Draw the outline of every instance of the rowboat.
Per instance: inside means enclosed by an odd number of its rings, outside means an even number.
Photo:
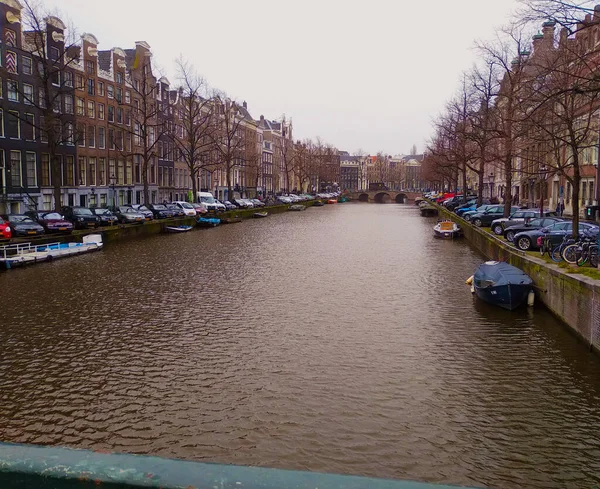
[[[473,277],[473,288],[475,293],[480,299],[508,310],[512,310],[518,307],[528,299],[528,295],[532,292],[532,280],[529,276],[519,269],[504,262],[488,261],[479,266]]]
[[[328,204],[336,204],[338,201],[335,199],[329,199],[325,202]]]
[[[10,245],[0,246],[0,267],[8,269],[15,267],[38,263],[99,250],[103,247],[102,235],[98,234],[90,234],[83,237],[82,242],[62,243],[57,242],[41,245],[35,245],[31,243],[23,243]]]
[[[268,212],[256,212],[251,216],[254,218],[264,218],[268,216]]]
[[[306,209],[306,206],[305,206],[301,204],[294,204],[290,206],[289,206],[288,210],[291,211],[302,211]]]
[[[222,221],[218,218],[210,218],[201,217],[196,220],[198,227],[205,227],[205,228],[218,226],[221,222]]]
[[[323,201],[318,200],[313,203],[313,207],[318,207],[326,205],[322,202]]]
[[[167,232],[172,233],[178,233],[190,231],[193,227],[191,226],[185,225],[182,225],[178,226],[165,226],[164,230]]]
[[[230,218],[221,218],[221,224],[230,224],[242,222],[242,219],[238,217],[232,217]]]

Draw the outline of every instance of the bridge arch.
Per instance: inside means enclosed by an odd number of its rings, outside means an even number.
[[[376,203],[380,204],[389,203],[391,200],[391,196],[386,192],[380,192],[375,195],[374,199]]]
[[[403,204],[407,202],[408,198],[405,193],[398,193],[395,198],[395,202],[399,204]]]
[[[369,195],[366,193],[361,193],[358,198],[359,202],[368,202],[369,200]]]

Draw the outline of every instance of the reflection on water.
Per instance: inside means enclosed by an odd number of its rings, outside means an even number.
[[[482,259],[464,243],[433,240],[431,221],[421,218],[413,206],[344,204],[319,208],[179,235],[166,235],[110,246],[98,253],[0,274],[2,313],[0,330],[0,440],[63,445],[232,463],[280,467],[503,488],[588,488],[600,484],[600,363],[545,310],[507,312],[474,300],[464,282]]]

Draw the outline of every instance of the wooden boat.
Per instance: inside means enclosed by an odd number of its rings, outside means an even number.
[[[337,200],[338,202],[339,203],[343,203],[348,202],[349,199],[346,197],[344,197],[340,196],[340,198],[339,196]]]
[[[306,206],[305,206],[301,204],[292,204],[294,205],[290,205],[288,209],[290,211],[302,211],[306,209]]]
[[[242,222],[242,219],[238,217],[233,217],[229,218],[221,218],[221,224],[229,224],[238,223]]]
[[[508,310],[512,310],[523,304],[532,290],[532,279],[521,270],[504,262],[488,261],[479,266],[473,277],[473,288],[475,293],[480,299]]]
[[[437,223],[433,228],[434,232],[434,237],[442,239],[454,239],[462,236],[462,232],[461,228],[457,224],[452,221],[448,220],[444,220]]]
[[[328,204],[336,204],[338,201],[335,199],[329,199],[325,202]]]
[[[190,231],[194,227],[187,225],[182,225],[178,226],[165,226],[164,230],[169,233],[178,233]]]
[[[264,218],[268,216],[268,212],[256,212],[252,214],[253,219],[254,218]]]
[[[420,210],[421,216],[427,217],[436,216],[438,215],[438,210],[436,207],[429,205],[425,206],[420,206]]]
[[[325,205],[322,201],[318,200],[313,203],[313,207],[320,207]]]
[[[62,243],[58,242],[40,245],[35,245],[31,243],[23,243],[10,245],[0,246],[0,267],[8,269],[15,267],[38,263],[99,250],[103,247],[102,235],[98,234],[90,234],[84,236],[82,242]]]
[[[198,227],[205,227],[205,228],[218,226],[221,222],[222,221],[218,218],[210,218],[201,217],[196,220]]]

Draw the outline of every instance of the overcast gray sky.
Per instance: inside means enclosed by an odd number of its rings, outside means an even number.
[[[57,9],[76,24],[79,33],[92,32],[100,41],[100,49],[132,47],[136,40],[145,40],[152,46],[156,61],[173,83],[176,79],[173,60],[181,54],[193,63],[211,84],[239,101],[246,100],[253,117],[279,118],[283,114],[293,119],[295,138],[320,136],[340,149],[352,152],[360,148],[372,154],[380,150],[392,154],[408,153],[413,142],[421,151],[431,132],[431,121],[456,90],[460,73],[475,63],[474,40],[492,37],[494,29],[506,23],[517,6],[516,0],[361,0],[200,0],[158,1],[154,0],[45,0],[46,6]]]

